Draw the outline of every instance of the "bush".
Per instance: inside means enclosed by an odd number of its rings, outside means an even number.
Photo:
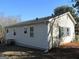
[[[79,41],[79,35],[76,35],[75,37],[76,41]]]

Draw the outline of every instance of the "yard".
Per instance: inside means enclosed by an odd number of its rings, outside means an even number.
[[[79,59],[79,48],[54,48],[47,53],[45,53],[42,51],[37,49],[27,48],[15,45],[10,46],[9,44],[9,46],[5,45],[1,45],[0,48],[0,53],[1,57],[6,57],[6,59],[13,59],[11,58],[16,59]]]
[[[59,48],[55,48],[51,49],[48,53],[44,53],[42,50],[34,49],[26,47],[19,46],[15,45],[8,45],[0,44],[0,57],[1,55],[0,59],[2,59],[2,57],[5,57],[5,59],[79,59],[79,42],[71,42],[73,43],[69,43],[61,45]]]

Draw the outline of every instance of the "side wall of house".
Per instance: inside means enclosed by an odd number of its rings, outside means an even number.
[[[47,36],[47,24],[38,24],[34,25],[31,25],[19,27],[8,28],[8,31],[10,32],[6,33],[6,39],[15,39],[15,40],[18,45],[24,46],[28,47],[27,46],[29,47],[36,48],[40,49],[38,48],[43,49],[48,49],[48,45]],[[34,34],[33,32],[34,37],[30,37],[30,27],[33,27],[34,29]],[[27,33],[24,33],[24,28],[27,28]],[[15,29],[16,34],[14,37],[13,33]]]
[[[63,16],[59,22],[59,26],[64,27],[70,28],[69,29],[69,35],[67,36],[65,36],[61,39],[63,39],[61,43],[65,43],[73,41],[75,38],[75,24],[68,15],[64,15],[66,16]]]
[[[75,24],[74,23],[68,15],[62,15],[61,17],[57,18],[55,22],[54,21],[53,32],[53,40],[55,45],[58,45],[66,43],[71,42],[75,39],[75,29],[74,31],[75,27]],[[66,28],[69,28],[69,35],[61,36],[61,38],[59,38],[59,27]],[[67,32],[65,30],[67,29],[64,29],[64,32],[62,32],[66,34]],[[58,39],[59,39],[59,40],[58,41]]]
[[[50,20],[49,18],[48,29],[48,43],[49,45],[48,46],[50,50],[53,46],[53,35],[52,37],[53,33],[53,29],[54,19],[52,17]]]
[[[74,31],[75,25],[71,19],[68,15],[61,15],[61,16],[51,20],[50,18],[51,21],[50,22],[48,25],[48,34],[50,35],[48,35],[49,49],[51,49],[53,47],[57,47],[61,44],[70,42],[74,40],[75,38],[75,29]],[[68,28],[69,28],[69,35],[67,36],[62,36],[62,38],[59,38],[59,27]],[[65,31],[64,30],[64,32],[65,32]]]

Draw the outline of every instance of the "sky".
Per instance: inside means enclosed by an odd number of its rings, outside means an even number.
[[[22,21],[30,20],[35,18],[38,17],[38,18],[51,15],[52,14],[54,9],[59,6],[66,5],[67,5],[71,6],[71,2],[72,4],[71,0],[0,0],[0,14],[2,14],[6,16],[17,16],[21,17]]]

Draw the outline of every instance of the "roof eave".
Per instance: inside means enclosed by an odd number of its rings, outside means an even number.
[[[74,18],[69,11],[68,13],[67,11],[67,15],[70,17],[74,24],[78,24],[77,23]]]

